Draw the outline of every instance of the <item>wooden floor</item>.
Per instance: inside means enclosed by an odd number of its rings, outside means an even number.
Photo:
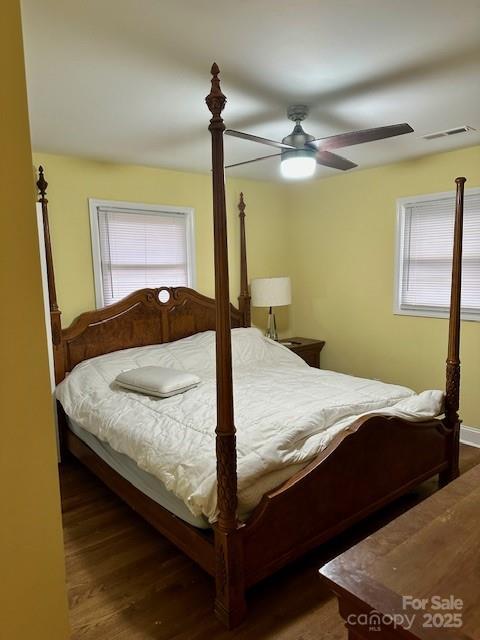
[[[320,582],[317,571],[321,565],[436,490],[435,481],[427,482],[414,494],[408,496],[311,554],[257,586],[249,592],[249,617],[242,626],[231,632],[226,631],[212,615],[213,582],[205,573],[129,509],[76,461],[61,465],[61,478],[64,530],[72,640],[209,640],[227,638],[250,640],[276,639],[281,640],[340,640],[346,637],[337,609],[335,600]],[[480,462],[480,449],[462,446],[461,455],[462,472]]]

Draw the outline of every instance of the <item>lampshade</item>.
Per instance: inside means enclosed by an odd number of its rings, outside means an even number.
[[[276,277],[272,278],[257,278],[252,280],[251,285],[251,302],[254,307],[274,307],[287,305],[291,304],[291,282],[289,277]]]
[[[311,177],[315,172],[316,166],[315,149],[304,149],[282,151],[281,168],[281,173],[284,178],[291,179],[299,179]]]

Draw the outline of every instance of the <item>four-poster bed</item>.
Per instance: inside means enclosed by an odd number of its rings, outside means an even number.
[[[172,342],[208,330],[216,330],[216,369],[217,415],[216,440],[218,518],[210,530],[199,529],[183,521],[149,498],[117,473],[68,428],[60,405],[63,448],[77,458],[141,515],[216,579],[215,613],[230,628],[240,623],[246,614],[245,594],[247,589],[276,570],[438,473],[442,485],[458,476],[460,300],[464,178],[457,178],[457,198],[445,409],[445,418],[415,422],[391,415],[373,414],[363,416],[335,437],[321,453],[289,479],[265,494],[246,521],[240,522],[237,516],[237,460],[233,397],[231,328],[250,326],[250,302],[247,273],[245,227],[245,203],[242,194],[239,205],[241,257],[239,309],[231,305],[229,291],[223,147],[224,122],[221,116],[226,100],[220,88],[218,67],[213,64],[211,90],[206,100],[212,116],[211,120],[215,274],[215,301],[188,288],[143,289],[108,307],[83,313],[68,327],[63,330],[57,304],[48,221],[47,184],[41,167],[38,183],[43,214],[56,382],[60,383],[75,366],[90,358],[128,348]],[[159,298],[160,292],[168,292],[168,301],[162,302]]]

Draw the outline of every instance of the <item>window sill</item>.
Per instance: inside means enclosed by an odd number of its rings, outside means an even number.
[[[393,312],[394,315],[418,317],[423,317],[443,319],[449,319],[449,310],[443,310],[423,308],[412,308],[406,309],[394,308]],[[461,321],[467,321],[480,322],[480,311],[479,313],[464,311],[461,315]]]

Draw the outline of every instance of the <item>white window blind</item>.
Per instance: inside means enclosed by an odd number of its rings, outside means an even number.
[[[449,315],[455,205],[455,193],[427,196],[399,201],[398,216],[398,250],[396,312],[405,314],[443,317]],[[469,190],[465,195],[463,249],[462,312],[463,318],[480,320],[480,191]]]
[[[148,287],[173,286],[193,286],[192,279],[193,257],[191,211],[173,211],[168,208],[91,201],[92,235],[97,296],[97,306],[109,305],[120,300],[137,289]]]

